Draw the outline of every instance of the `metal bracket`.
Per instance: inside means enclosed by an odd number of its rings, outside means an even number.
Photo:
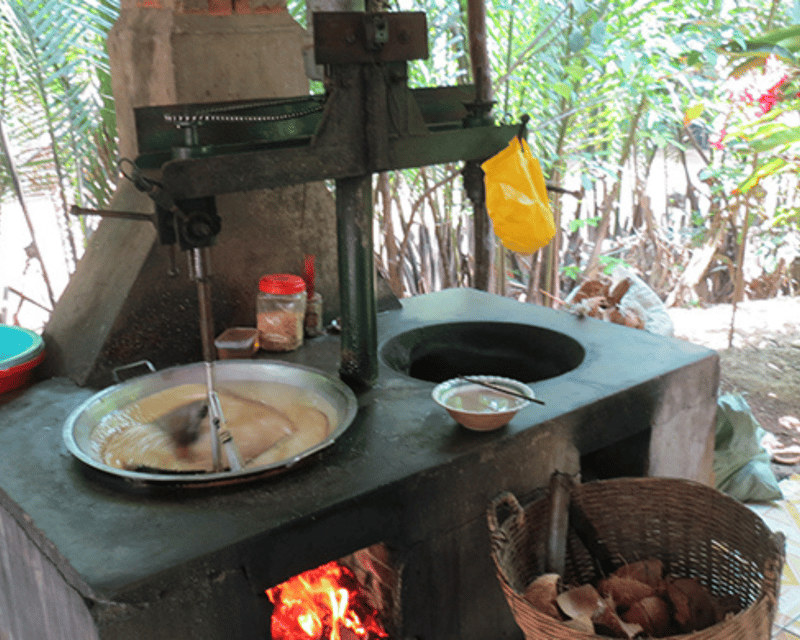
[[[349,12],[323,12],[313,14],[314,52],[316,64],[340,64],[390,62],[398,62],[428,58],[427,25],[425,12],[379,13]]]

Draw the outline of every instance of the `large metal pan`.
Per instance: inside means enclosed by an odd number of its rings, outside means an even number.
[[[63,430],[64,442],[71,453],[83,463],[136,485],[186,485],[197,486],[216,485],[253,479],[269,474],[285,471],[300,461],[329,446],[350,426],[357,412],[357,399],[349,387],[339,380],[315,369],[287,363],[231,360],[214,362],[214,375],[217,386],[222,387],[231,383],[279,383],[294,387],[319,399],[327,409],[330,431],[327,437],[313,446],[286,459],[263,466],[246,468],[236,471],[196,473],[148,472],[119,469],[105,464],[92,451],[92,435],[104,416],[152,394],[187,384],[205,384],[205,362],[169,368],[117,384],[94,395],[75,409],[66,420]]]

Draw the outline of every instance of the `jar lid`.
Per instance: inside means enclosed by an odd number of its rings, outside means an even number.
[[[299,293],[305,291],[306,287],[305,281],[299,276],[288,274],[270,274],[262,277],[259,282],[259,291],[269,294],[278,295],[290,295]]]

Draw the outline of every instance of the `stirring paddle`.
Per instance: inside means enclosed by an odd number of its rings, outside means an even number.
[[[505,388],[481,381],[464,376],[457,376],[458,379],[485,387],[492,390],[512,396],[524,399],[530,402],[542,405],[546,404],[542,400],[520,393]]]

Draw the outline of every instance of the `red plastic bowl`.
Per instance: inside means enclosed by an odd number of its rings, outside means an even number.
[[[10,325],[0,325],[0,394],[24,386],[30,379],[34,370],[45,358],[43,339],[32,331],[23,328]]]
[[[4,393],[23,386],[29,381],[33,373],[34,368],[40,364],[45,359],[45,354],[43,350],[35,359],[5,370],[0,371],[0,393]]]

